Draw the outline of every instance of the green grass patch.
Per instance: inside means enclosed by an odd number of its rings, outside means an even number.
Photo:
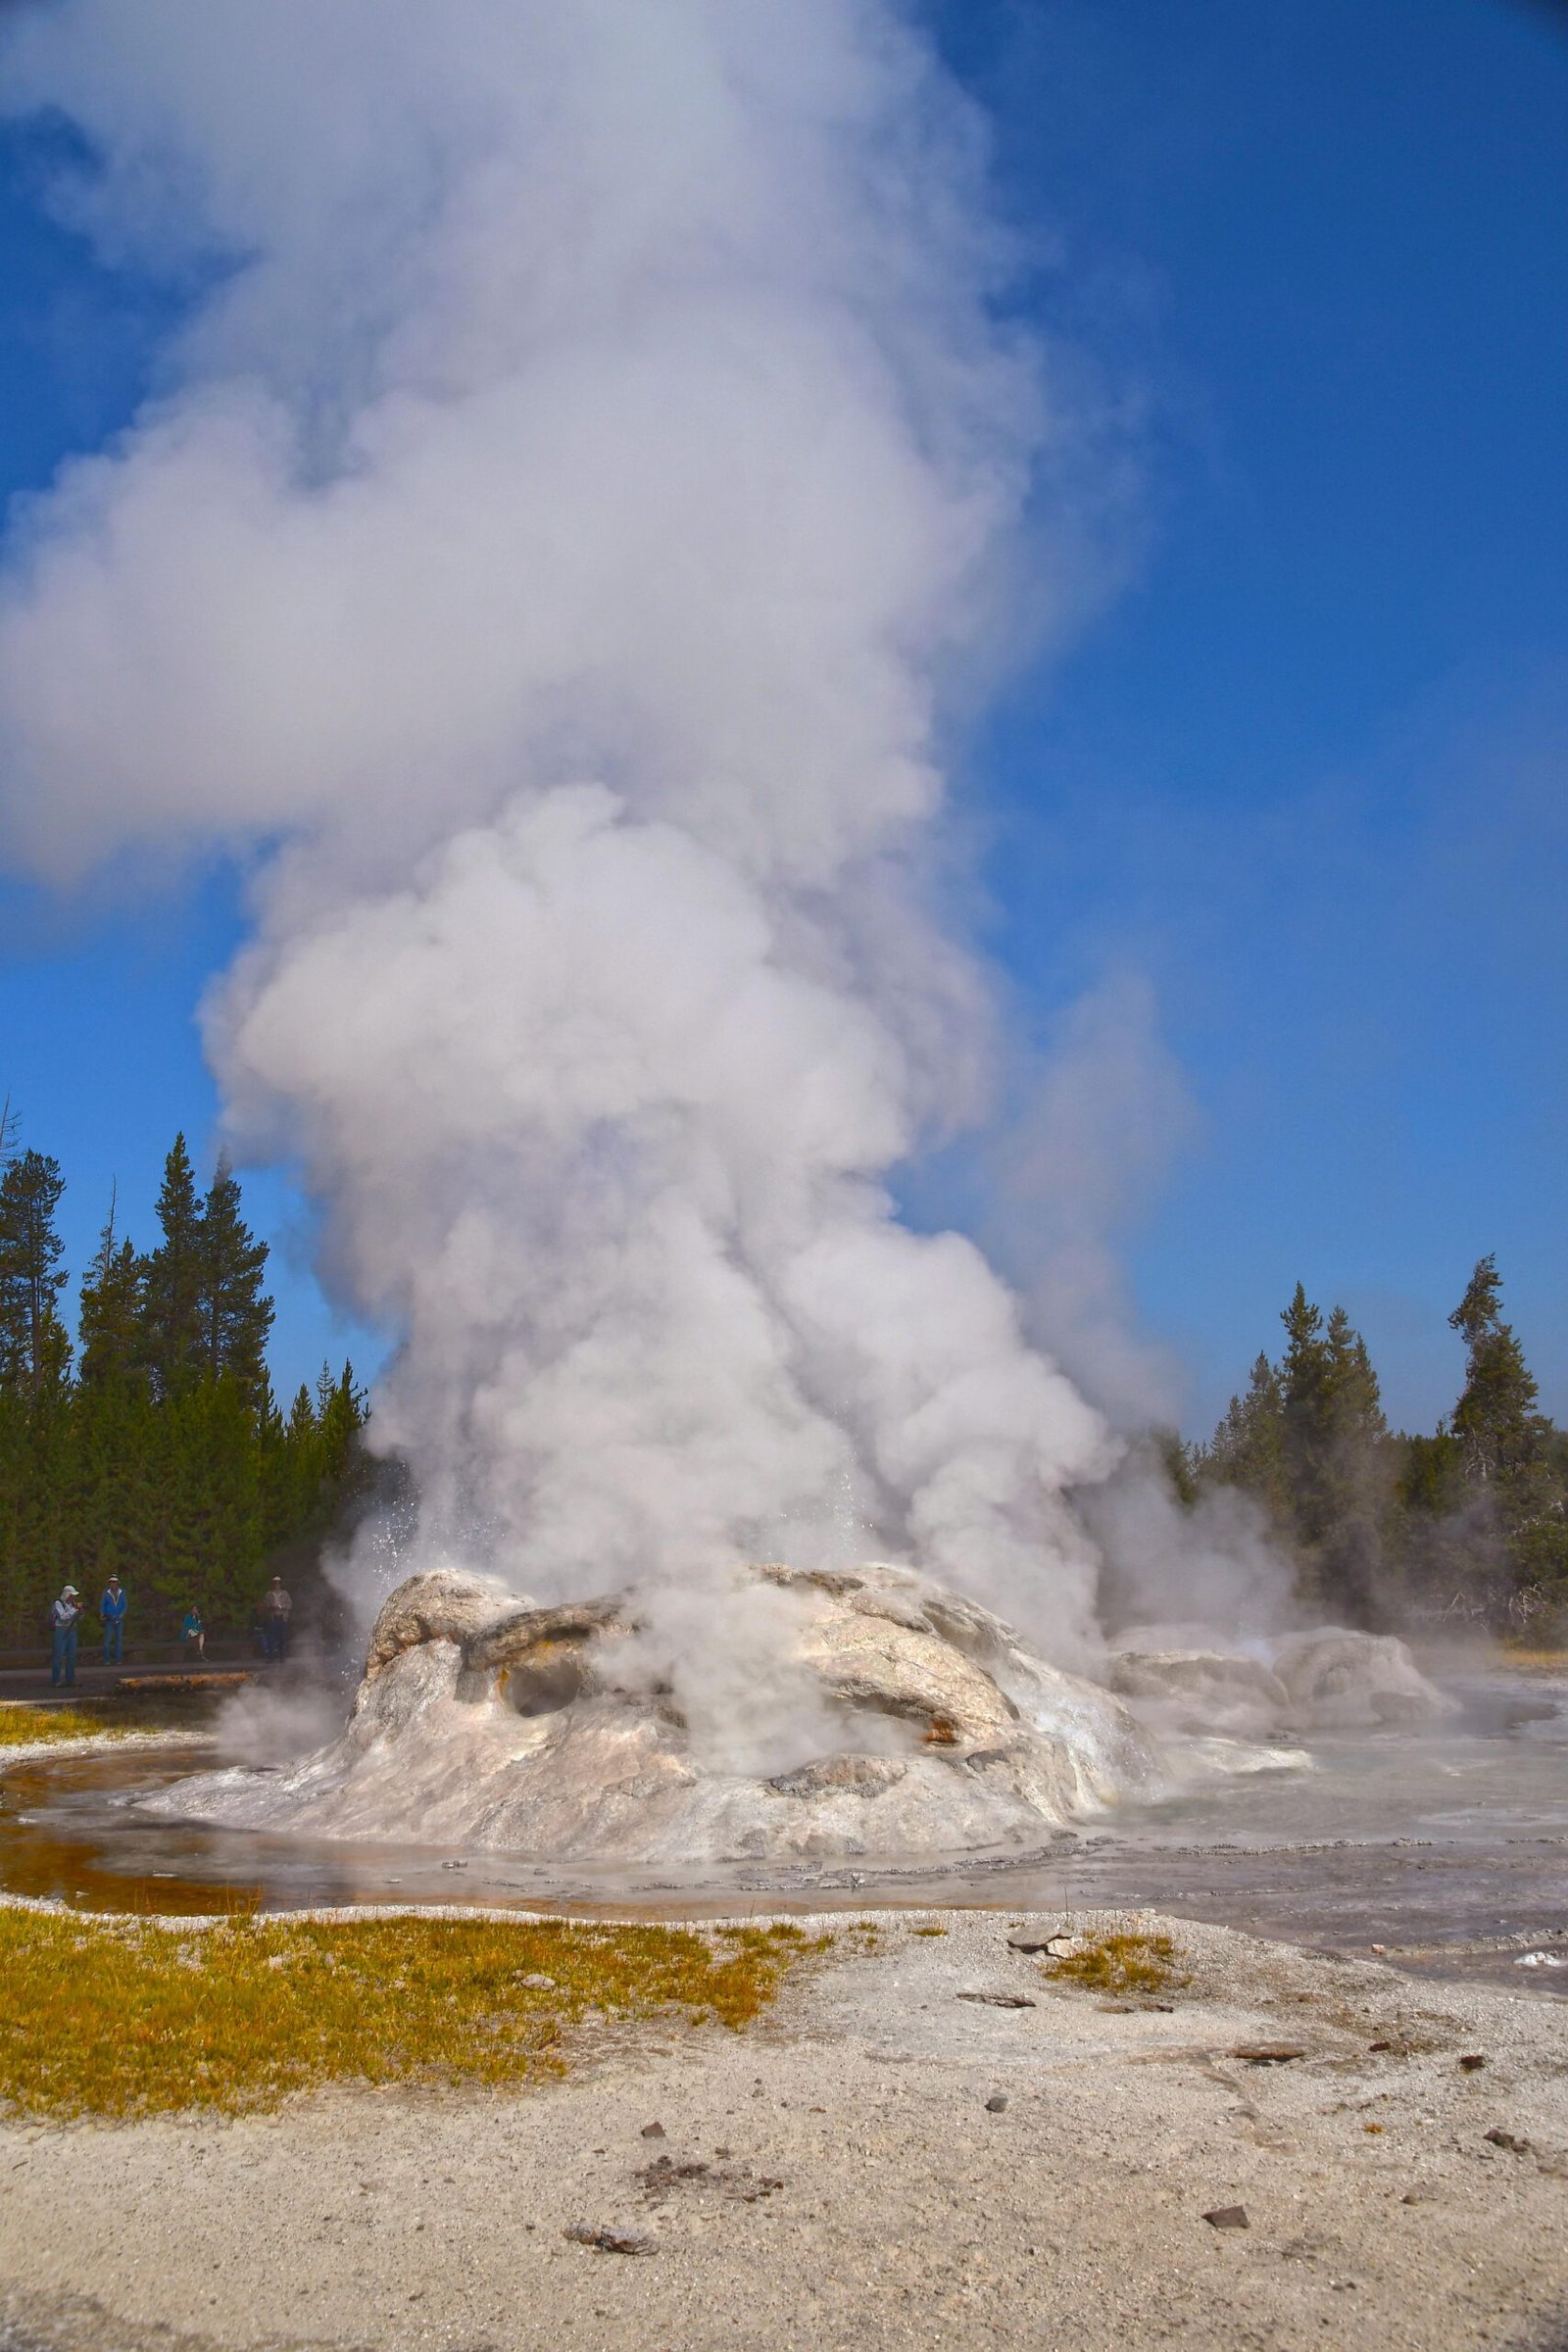
[[[334,2082],[511,2084],[566,2071],[570,2031],[590,2020],[678,2019],[741,2030],[773,1998],[791,1962],[827,1948],[788,1924],[709,1935],[669,1927],[402,1918],[337,1922],[241,1917],[200,1929],[0,1908],[0,2102],[29,2115],[129,2117],[197,2107],[231,2113],[274,2108],[288,2096]]]
[[[1056,1979],[1080,1984],[1085,1988],[1111,1994],[1154,1994],[1189,1981],[1176,1973],[1177,1948],[1169,1935],[1127,1932],[1083,1937],[1077,1951],[1049,1961],[1050,1973]]]
[[[61,1742],[104,1736],[122,1736],[126,1731],[145,1728],[117,1715],[111,1717],[105,1708],[71,1705],[52,1706],[0,1702],[0,1750],[42,1742]]]
[[[150,1683],[138,1690],[116,1691],[64,1704],[0,1701],[0,1751],[13,1747],[173,1730],[193,1732],[204,1730],[224,1692],[192,1682]]]

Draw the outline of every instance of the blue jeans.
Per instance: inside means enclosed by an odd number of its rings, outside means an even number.
[[[286,1657],[288,1627],[288,1619],[279,1613],[268,1615],[264,1620],[264,1655],[269,1658],[281,1660]]]
[[[105,1619],[103,1634],[103,1663],[123,1662],[123,1618]]]
[[[52,1628],[52,1649],[51,1682],[55,1687],[63,1682],[69,1686],[74,1686],[77,1640],[77,1630],[74,1624],[68,1628],[58,1627]]]

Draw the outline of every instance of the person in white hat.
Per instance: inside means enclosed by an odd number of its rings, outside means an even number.
[[[51,1608],[52,1659],[51,1681],[53,1686],[74,1687],[77,1639],[77,1622],[84,1611],[75,1587],[68,1583]]]

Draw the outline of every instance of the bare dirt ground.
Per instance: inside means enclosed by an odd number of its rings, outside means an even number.
[[[508,2094],[334,2090],[264,2119],[0,2128],[0,2352],[135,2352],[319,2346],[504,2352],[556,2348],[1017,2346],[1089,2352],[1140,2346],[1408,2349],[1568,2346],[1568,2004],[1413,1982],[1379,1964],[1340,1961],[1169,1920],[1192,1982],[1153,2009],[1056,1984],[1006,1941],[1017,1913],[874,1913],[874,1938],[826,1920],[838,1939],[753,2030],[595,2031],[566,2081]],[[1265,2062],[1237,2053],[1269,2042],[1303,2054]],[[1204,2215],[1237,2205],[1249,2226],[1216,2229]],[[1004,2007],[972,1994],[1023,1995],[1033,2006]]]

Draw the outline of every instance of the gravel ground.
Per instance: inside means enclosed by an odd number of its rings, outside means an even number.
[[[671,2352],[726,2347],[1028,2346],[1034,2352],[1144,2347],[1568,2347],[1568,2004],[1413,1982],[1379,1964],[1334,1960],[1183,1921],[1164,1921],[1193,1979],[1163,2010],[1055,1985],[1006,1939],[1016,1913],[874,1913],[874,1938],[825,1920],[837,1942],[752,2031],[590,2029],[568,2081],[506,2094],[332,2091],[262,2120],[0,2128],[0,2352],[168,2352],[324,2345],[510,2352],[568,2346]],[[1237,2051],[1271,2041],[1303,2054],[1261,2064]],[[1203,2216],[1237,2205],[1249,2226],[1217,2229]],[[961,1995],[1026,1995],[1024,2008]]]

